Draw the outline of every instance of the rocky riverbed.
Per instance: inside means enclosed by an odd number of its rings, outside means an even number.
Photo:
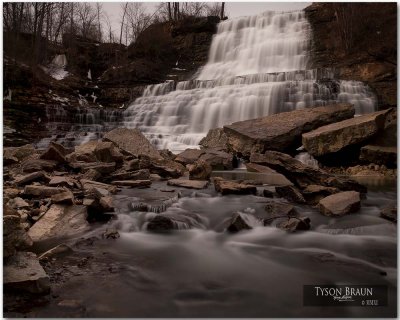
[[[7,316],[60,317],[255,316],[320,316],[327,310],[303,308],[302,303],[302,285],[329,283],[371,283],[388,285],[389,305],[383,309],[332,308],[330,315],[342,316],[394,316],[396,308],[396,226],[397,218],[396,187],[397,163],[393,161],[396,148],[379,145],[378,138],[396,124],[396,112],[392,108],[355,118],[352,105],[335,105],[284,113],[231,125],[211,132],[201,143],[202,149],[189,149],[177,155],[165,150],[156,150],[138,129],[113,129],[102,138],[70,149],[53,142],[42,152],[29,145],[4,149],[4,187],[3,202],[5,311]],[[316,156],[314,166],[298,161],[299,148]],[[361,150],[371,145],[389,157],[366,155]],[[286,126],[269,126],[272,121]],[[344,150],[351,156],[343,159]],[[332,166],[332,159],[336,159],[337,166]],[[331,149],[322,148],[327,142]]]

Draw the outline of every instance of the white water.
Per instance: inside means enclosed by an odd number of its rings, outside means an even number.
[[[167,148],[175,152],[191,147],[197,147],[199,140],[207,134],[208,130],[238,121],[254,118],[285,111],[337,102],[349,102],[355,104],[357,114],[371,112],[375,110],[376,98],[362,82],[334,80],[334,70],[307,70],[308,52],[311,37],[310,26],[303,11],[284,13],[266,12],[256,16],[238,18],[221,22],[211,44],[208,63],[198,72],[196,79],[176,83],[172,81],[149,86],[145,89],[142,97],[135,100],[125,112],[124,123],[127,127],[140,129],[160,149]]]

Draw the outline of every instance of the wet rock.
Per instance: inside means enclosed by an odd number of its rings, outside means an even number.
[[[105,212],[110,212],[114,211],[114,209],[113,198],[110,196],[103,196],[105,197],[101,197],[99,201],[100,206],[102,207]]]
[[[308,204],[314,205],[318,204],[320,200],[330,195],[340,192],[340,190],[336,188],[332,187],[328,187],[317,185],[308,185],[303,191],[302,189],[302,193]]]
[[[266,166],[264,166],[254,163],[245,163],[245,164],[247,171],[252,172],[262,173],[269,174],[276,174],[278,173],[274,170]]]
[[[341,190],[354,190],[362,193],[366,193],[368,188],[351,179],[343,177],[338,177],[330,174],[322,170],[304,164],[298,160],[293,158],[289,155],[274,151],[268,151],[263,154],[253,153],[250,158],[251,162],[263,165],[267,165],[282,174],[296,186],[301,189],[305,189],[308,185],[319,185],[337,188]]]
[[[211,177],[212,168],[208,163],[202,160],[197,160],[194,164],[190,166],[189,171],[189,179],[194,180],[207,180]]]
[[[124,157],[120,151],[119,153],[119,151],[112,142],[98,142],[98,143],[95,148],[94,152],[96,157],[98,161],[105,162],[111,162],[120,163],[122,162]]]
[[[65,191],[65,189],[54,187],[41,186],[33,185],[26,185],[24,189],[24,194],[28,196],[38,197],[43,198],[49,197],[56,194],[61,193]]]
[[[58,237],[75,235],[87,229],[88,225],[86,220],[87,216],[87,210],[85,206],[81,205],[66,206],[66,205],[53,204],[48,211],[44,214],[42,218],[35,223],[30,229],[28,233],[34,242],[36,242]]]
[[[133,159],[126,162],[125,161],[123,166],[124,170],[128,171],[132,170],[135,171],[140,169],[140,163],[139,159]]]
[[[72,192],[68,190],[61,193],[56,194],[51,196],[51,199],[52,203],[63,204],[67,204],[71,205],[74,204],[74,196]]]
[[[56,187],[61,187],[72,188],[76,185],[76,181],[68,177],[60,176],[54,176],[56,177],[52,177],[48,184],[49,186]]]
[[[257,188],[253,185],[251,185],[240,183],[233,181],[224,180],[220,178],[215,178],[214,181],[215,190],[223,195],[234,194],[242,195],[245,194],[256,194],[257,190]]]
[[[238,154],[244,157],[249,157],[251,153],[262,153],[268,150],[286,151],[295,149],[301,146],[301,134],[325,125],[354,117],[354,107],[349,104],[338,104],[323,107],[309,108],[280,113],[260,118],[237,122],[230,125],[224,126],[224,131],[228,138],[229,147],[233,149]]]
[[[168,160],[175,161],[176,157],[176,155],[171,152],[171,151],[167,149],[162,149],[164,150],[159,150],[160,155],[165,159]]]
[[[17,177],[15,180],[15,184],[19,186],[22,186],[35,181],[48,181],[48,179],[44,173],[45,172],[40,171],[39,172],[35,172],[22,176]]]
[[[263,225],[261,221],[255,217],[251,215],[244,213],[235,213],[232,217],[229,222],[229,224],[226,230],[229,232],[234,233],[244,230],[249,230],[256,226],[261,226]]]
[[[205,180],[206,181],[197,180],[177,179],[170,179],[172,180],[168,180],[167,184],[171,186],[184,187],[184,188],[197,189],[203,189],[208,187],[209,181]]]
[[[390,167],[397,167],[397,147],[383,146],[372,145],[368,145],[361,148],[360,156],[360,160],[372,163],[378,164],[382,164],[386,165]]]
[[[230,154],[219,150],[209,149],[200,149],[202,150],[194,149],[187,149],[179,154],[175,159],[175,161],[180,163],[184,165],[193,164],[198,160],[202,160],[209,164],[214,170],[229,170],[233,169],[233,156]]]
[[[4,283],[5,289],[9,289],[27,292],[36,294],[49,293],[50,289],[50,283],[49,278],[40,264],[36,254],[29,252],[19,252],[14,256],[7,260],[7,262],[4,266]]]
[[[45,171],[49,172],[54,171],[57,165],[57,162],[50,160],[35,159],[31,159],[31,160],[24,161],[22,164],[22,171],[27,173],[41,171]]]
[[[134,156],[139,158],[139,155],[145,155],[151,158],[162,158],[160,154],[156,149],[146,138],[138,129],[117,128],[109,132],[104,135],[103,140],[112,142],[120,149],[126,153]]]
[[[138,197],[138,199],[130,204],[130,208],[134,211],[139,211],[160,213],[166,211],[170,206],[178,201],[180,197],[180,192],[175,192],[166,194],[160,191],[155,190],[150,193],[152,194],[145,193],[142,197]]]
[[[279,224],[278,227],[284,230],[291,232],[309,230],[311,221],[308,217],[299,218],[293,217],[292,217],[287,220]]]
[[[97,170],[93,169],[89,169],[84,173],[85,174],[81,177],[86,180],[91,180],[96,181],[101,179],[102,175]]]
[[[116,239],[120,238],[120,234],[119,233],[116,229],[112,228],[110,229],[106,229],[106,230],[102,235],[103,238],[108,239]]]
[[[203,148],[208,148],[222,151],[229,152],[228,145],[228,138],[225,133],[223,128],[217,128],[213,129],[210,129],[206,137],[203,138],[199,143],[199,145]]]
[[[33,245],[33,242],[21,225],[20,223],[20,219],[19,215],[3,215],[3,256],[5,259],[13,255],[20,250],[25,250],[29,248]]]
[[[271,190],[264,189],[263,192],[263,196],[267,198],[274,198],[274,192],[270,191]]]
[[[380,216],[383,218],[393,222],[397,223],[397,206],[390,206],[383,208],[380,213]]]
[[[169,217],[159,214],[155,216],[155,217],[151,219],[147,225],[147,230],[155,232],[160,232],[172,230],[174,229],[174,223]]]
[[[310,154],[317,157],[332,153],[338,152],[349,146],[358,144],[367,140],[376,135],[379,131],[384,129],[386,117],[391,109],[389,109],[355,117],[339,122],[330,124],[319,128],[310,132],[302,134],[302,141],[305,148]]]
[[[320,201],[318,205],[319,211],[323,214],[327,216],[342,216],[350,213],[357,212],[360,208],[361,204],[360,203],[360,193],[353,191],[345,191],[347,192],[342,192],[334,194],[324,198]]]
[[[17,159],[18,162],[22,161],[36,153],[34,146],[30,144],[29,144],[19,147],[8,147],[3,149],[3,158],[12,159]]]
[[[154,173],[159,175],[164,178],[178,178],[182,176],[186,170],[186,168],[181,164],[177,162],[169,160],[163,159],[153,159],[150,164],[149,166],[150,172],[154,174]]]
[[[69,162],[96,162],[97,160],[96,156],[94,152],[98,142],[96,141],[90,141],[85,143],[78,146],[75,146],[75,152],[71,153],[66,156],[66,160]]]
[[[116,165],[114,162],[110,163],[98,162],[72,162],[68,165],[76,170],[80,170],[85,173],[89,170],[95,170],[101,174],[105,174],[106,175],[111,173],[115,171],[115,167]]]
[[[296,203],[302,204],[306,203],[306,201],[301,193],[296,187],[292,186],[288,185],[290,186],[276,186],[275,188],[276,192],[279,196]]]
[[[72,248],[65,244],[61,244],[45,252],[38,257],[39,261],[55,258],[59,257],[64,256],[72,252],[73,252]]]
[[[123,180],[121,181],[112,181],[111,183],[114,185],[121,186],[125,186],[133,188],[139,188],[148,187],[152,184],[151,180]]]
[[[258,217],[263,220],[265,225],[269,224],[277,218],[287,217],[291,216],[295,216],[297,214],[294,208],[291,204],[274,201],[270,200],[265,203],[264,209],[264,213],[258,213],[257,216]]]

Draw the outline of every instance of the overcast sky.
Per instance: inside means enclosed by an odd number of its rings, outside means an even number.
[[[258,14],[268,10],[277,11],[285,11],[300,10],[306,7],[312,3],[310,2],[226,2],[225,7],[226,14],[229,18],[241,16],[245,16]],[[110,18],[112,22],[114,31],[120,29],[121,2],[102,2],[104,11],[106,11]],[[155,12],[154,11],[159,2],[143,2],[147,8],[149,13]]]

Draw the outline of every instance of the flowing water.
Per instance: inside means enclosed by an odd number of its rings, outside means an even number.
[[[312,230],[290,234],[271,225],[266,227],[255,225],[253,229],[233,234],[224,231],[225,222],[235,211],[250,215],[263,213],[267,199],[259,196],[219,196],[211,187],[197,192],[173,187],[180,194],[178,198],[167,192],[164,183],[155,183],[148,189],[123,189],[117,196],[117,219],[110,221],[107,225],[95,226],[84,237],[98,236],[107,228],[116,228],[122,236],[116,240],[98,240],[92,245],[74,247],[76,258],[68,262],[60,261],[62,274],[68,275],[62,284],[54,287],[52,300],[43,307],[37,306],[31,315],[41,317],[52,316],[67,317],[71,316],[106,317],[327,317],[394,317],[396,309],[397,257],[397,225],[378,216],[380,209],[396,201],[396,189],[395,182],[382,181],[377,188],[372,187],[359,212],[336,219],[323,216],[313,207],[297,205],[296,210],[302,216],[308,216],[311,220]],[[302,292],[304,284],[379,284],[388,286],[389,307],[303,307]],[[159,234],[146,231],[147,222],[157,213],[137,211],[134,204],[149,201],[155,206],[154,197],[161,193],[171,200],[161,214],[173,217],[185,217],[176,225],[180,230]],[[60,307],[59,302],[65,300],[78,301],[81,309]],[[89,261],[87,266],[82,266],[82,260]],[[286,202],[275,198],[271,201]],[[259,191],[270,186],[264,185]]]
[[[213,38],[207,64],[199,70],[194,79],[176,83],[171,80],[161,84],[148,86],[141,97],[135,100],[125,112],[124,122],[125,126],[142,130],[152,143],[161,149],[167,148],[175,152],[191,147],[198,147],[198,141],[207,134],[208,130],[238,121],[250,119],[290,110],[339,102],[349,102],[355,105],[356,114],[372,112],[375,108],[376,99],[373,93],[362,82],[338,80],[335,75],[335,70],[327,69],[309,69],[309,51],[311,39],[310,26],[303,11],[282,13],[268,12],[255,16],[237,18],[224,21],[219,24],[217,33]]]

